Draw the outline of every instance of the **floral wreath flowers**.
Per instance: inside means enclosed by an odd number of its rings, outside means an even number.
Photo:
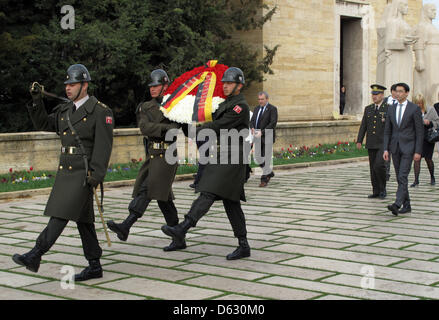
[[[216,60],[209,60],[204,66],[198,67],[181,75],[180,77],[176,78],[165,92],[161,109],[167,118],[176,122],[189,124],[193,122],[201,123],[212,121],[212,115],[218,108],[219,104],[225,100],[221,79],[228,66],[222,64],[218,64]]]

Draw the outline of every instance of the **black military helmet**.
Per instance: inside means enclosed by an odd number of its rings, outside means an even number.
[[[230,67],[225,71],[221,80],[223,82],[233,82],[238,83],[245,84],[245,79],[242,70],[236,67]]]
[[[91,81],[91,78],[89,73],[87,69],[84,65],[80,64],[74,64],[69,67],[67,71],[66,82],[65,80],[64,84],[68,84],[82,82],[87,82]]]
[[[157,69],[152,71],[150,76],[151,80],[151,82],[147,85],[150,87],[159,85],[163,85],[169,83],[169,78],[166,72],[162,69]]]

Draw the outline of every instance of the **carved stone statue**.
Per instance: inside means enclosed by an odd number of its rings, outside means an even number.
[[[411,27],[407,23],[404,18],[408,11],[408,0],[394,0],[386,8],[377,30],[378,36],[378,53],[377,76],[377,82],[383,84],[389,89],[393,83],[406,82],[411,88],[413,84],[413,54],[410,46],[416,42],[417,38],[412,33]]]
[[[432,21],[436,16],[436,8],[434,4],[425,4],[422,9],[421,16],[419,24],[415,28],[415,34],[419,39],[413,48],[415,56],[414,89],[414,94],[421,93],[426,99],[427,106],[430,106],[437,102],[438,97],[439,79],[439,30],[433,25]]]

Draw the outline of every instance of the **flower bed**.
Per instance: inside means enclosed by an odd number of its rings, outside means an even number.
[[[290,145],[286,148],[282,148],[280,152],[273,153],[273,164],[278,165],[305,162],[332,160],[367,156],[367,150],[363,147],[358,151],[355,142],[342,142],[340,141],[335,144],[327,144],[323,145],[294,147]],[[11,167],[9,173],[0,175],[0,192],[5,192],[29,189],[51,187],[54,183],[56,172],[44,171],[35,171],[31,166],[29,170],[15,171]],[[132,159],[130,163],[126,164],[116,164],[109,166],[105,181],[114,181],[135,179],[144,161],[141,157],[140,159]],[[177,170],[177,174],[182,174],[195,173],[197,170],[197,165],[192,164],[193,161],[181,160]],[[256,168],[257,164],[252,161],[251,166]]]

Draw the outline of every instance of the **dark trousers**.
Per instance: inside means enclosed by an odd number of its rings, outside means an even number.
[[[390,176],[391,159],[391,153],[389,153],[389,160],[387,161],[385,161],[386,171],[386,180],[389,180]]]
[[[222,199],[216,195],[211,193],[205,192],[201,192],[200,196],[194,201],[191,207],[189,213],[185,217],[191,220],[193,226],[195,227],[198,221],[208,212],[210,208],[216,200],[222,200],[227,215],[230,223],[232,227],[235,237],[239,238],[246,237],[247,234],[245,217],[241,207],[241,203],[238,201],[233,201],[226,199]]]
[[[77,222],[77,226],[81,237],[84,254],[86,259],[90,261],[91,260],[99,259],[102,255],[102,250],[99,244],[94,224],[92,223],[85,223]],[[58,218],[54,217],[51,217],[48,224],[39,236],[36,241],[36,245],[43,253],[43,254],[50,250],[50,249],[55,243],[68,223],[68,220]]]
[[[369,160],[370,170],[371,183],[373,188],[373,194],[378,194],[385,191],[386,187],[386,167],[385,162],[383,158],[383,149],[368,149]]]
[[[413,154],[403,154],[400,149],[398,144],[396,152],[392,154],[393,165],[394,165],[396,175],[398,184],[398,188],[397,188],[395,204],[400,207],[403,205],[406,206],[410,204],[410,201],[408,187],[408,176],[410,172],[413,160]]]
[[[343,115],[345,107],[345,103],[341,103],[339,106],[339,111],[340,115]]]
[[[135,197],[130,203],[128,208],[130,212],[136,215],[138,219],[142,217],[152,199],[147,198],[147,190],[148,192],[147,183],[147,177],[140,186],[138,194]],[[163,201],[157,200],[158,205],[163,215],[168,226],[174,226],[178,224],[178,215],[177,210],[171,198],[167,201]]]
[[[261,181],[267,181],[267,177],[272,171],[271,164],[272,150],[265,150],[267,149],[263,139],[259,138],[255,138],[254,141],[254,145],[256,149],[255,152],[255,160],[258,165],[262,168],[263,172],[262,176],[261,177]],[[269,152],[268,163],[266,163],[265,158],[266,152]],[[260,148],[260,153],[259,155],[257,149]]]

